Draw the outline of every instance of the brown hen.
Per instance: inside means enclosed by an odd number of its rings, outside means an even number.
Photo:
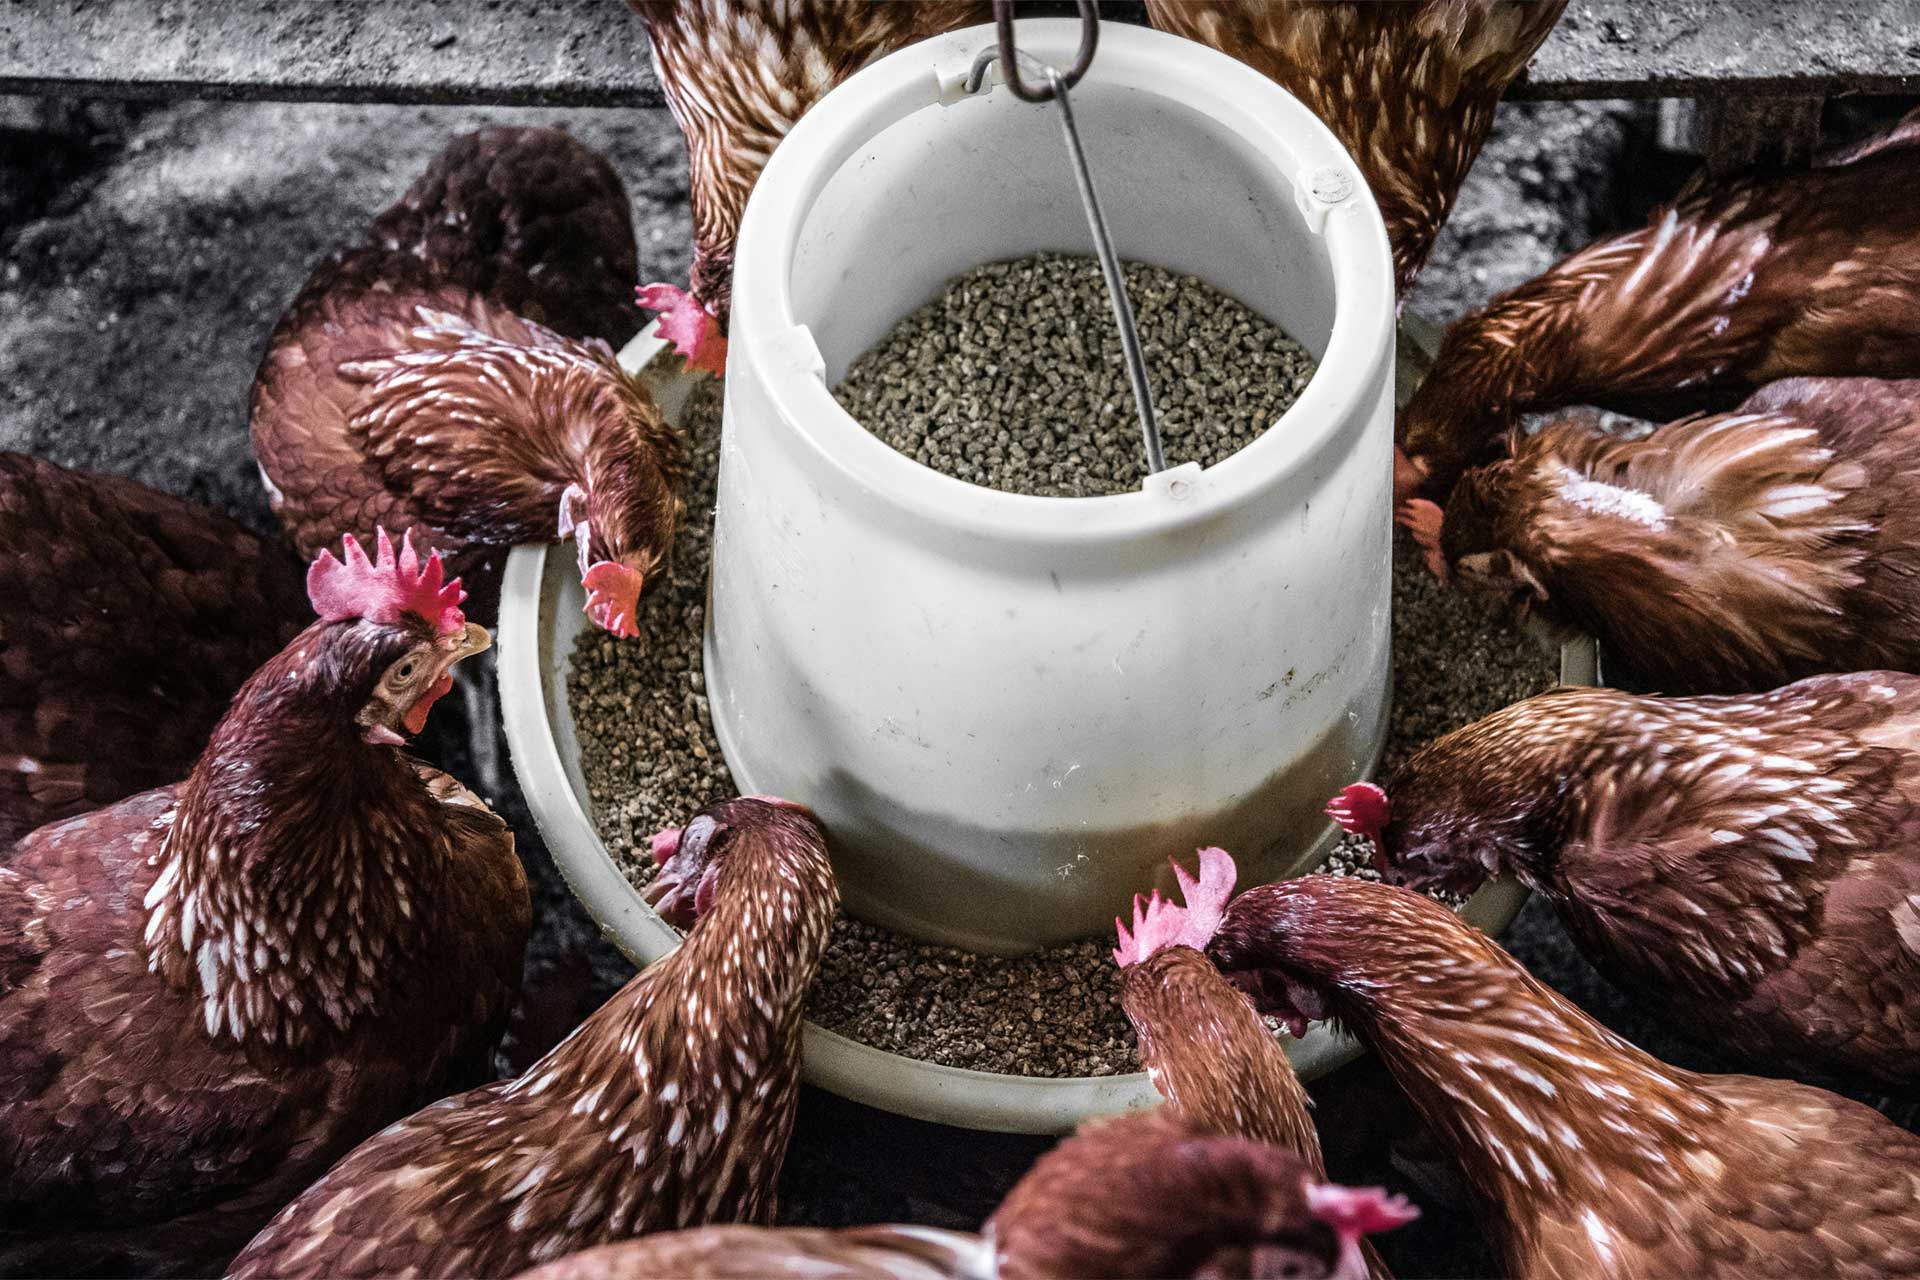
[[[1133,928],[1117,921],[1121,941],[1114,958],[1122,968],[1121,1003],[1137,1036],[1141,1063],[1158,1092],[1193,1125],[1205,1132],[1237,1135],[1290,1148],[1316,1172],[1324,1173],[1324,1160],[1305,1090],[1284,1051],[1244,996],[1232,988],[1201,953],[1221,918],[1238,873],[1224,849],[1201,849],[1198,879],[1173,864],[1185,903],[1170,903],[1155,893],[1145,904],[1136,898]]]
[[[176,780],[188,772],[242,681],[296,635],[311,616],[295,557],[211,510],[119,478],[74,471],[19,453],[0,455],[0,620],[0,852],[29,830]]]
[[[1605,652],[1666,693],[1729,692],[1768,688],[1815,673],[1886,668],[1920,671],[1920,381],[1793,380],[1765,388],[1733,413],[1683,420],[1637,440],[1622,440],[1575,416],[1515,439],[1512,457],[1471,472],[1457,486],[1437,541],[1448,572],[1517,618],[1598,636]]]
[[[1753,1055],[1764,1065],[1864,1073],[1896,1085],[1920,1084],[1920,678],[1890,671],[1812,678],[1770,693],[1738,698],[1654,698],[1603,689],[1562,689],[1528,699],[1431,743],[1400,768],[1369,819],[1348,824],[1374,837],[1389,875],[1405,883],[1470,892],[1489,875],[1513,875],[1550,900],[1579,947],[1597,966],[1683,1029]]]
[[[1137,1036],[1141,1061],[1155,1087],[1184,1122],[1202,1132],[1244,1137],[1293,1151],[1316,1176],[1325,1177],[1325,1161],[1306,1092],[1286,1054],[1247,999],[1233,988],[1202,952],[1218,926],[1238,874],[1229,853],[1216,847],[1199,850],[1197,879],[1175,861],[1172,867],[1184,901],[1177,905],[1154,894],[1144,903],[1136,897],[1133,928],[1116,920],[1120,942],[1114,958],[1122,968],[1121,1003]],[[1369,1243],[1361,1243],[1364,1274],[1387,1277],[1390,1273]],[[1304,1020],[1290,1028],[1296,1038],[1306,1033]]]
[[[27,835],[0,869],[0,1274],[210,1274],[289,1200],[357,1142],[437,1095],[452,1076],[485,1070],[517,987],[531,907],[508,829],[454,782],[395,750],[450,683],[449,668],[488,642],[458,611],[459,585],[383,543],[379,562],[320,560],[308,580],[321,617],[245,683],[186,781]]]
[[[1425,380],[1399,416],[1396,502],[1416,497],[1443,504],[1461,472],[1494,456],[1521,414],[1585,402],[1659,418],[1720,403],[1772,380],[1803,375],[1920,376],[1920,271],[1911,248],[1920,238],[1920,206],[1889,195],[1920,181],[1920,112],[1892,133],[1832,158],[1823,166],[1783,176],[1752,176],[1717,182],[1699,177],[1639,229],[1600,240],[1452,325]]]
[[[1805,1085],[1753,1077],[1701,1075],[1666,1066],[1613,1035],[1526,972],[1513,958],[1442,905],[1409,890],[1348,878],[1313,876],[1248,890],[1230,906],[1208,953],[1271,1014],[1334,1019],[1373,1050],[1459,1161],[1481,1201],[1510,1277],[1545,1278],[1908,1276],[1920,1275],[1920,1140],[1867,1107]]]
[[[1146,0],[1154,26],[1221,50],[1259,70],[1301,100],[1327,125],[1363,172],[1382,214],[1394,256],[1397,288],[1403,294],[1419,272],[1493,123],[1495,107],[1508,85],[1520,74],[1565,9],[1565,0],[1421,0],[1388,4],[1370,0]]]
[[[389,1128],[348,1155],[273,1221],[234,1262],[238,1277],[370,1277],[400,1274],[500,1276],[597,1245],[658,1231],[708,1224],[769,1222],[798,1092],[803,1001],[825,947],[839,896],[822,833],[811,813],[782,801],[747,797],[710,806],[681,829],[656,838],[658,908],[670,920],[698,919],[682,946],[638,976],[524,1075],[447,1099]]]
[[[656,72],[689,151],[694,246],[690,293],[664,283],[641,289],[642,305],[663,312],[661,330],[696,369],[724,373],[735,241],[749,194],[774,149],[803,114],[826,93],[868,63],[899,48],[953,29],[990,20],[989,0],[916,0],[912,3],[876,3],[871,0],[629,0],[645,22]]]
[[[627,299],[636,264],[631,215],[623,188],[604,160],[559,130],[502,127],[458,138],[356,245],[322,262],[278,324],[254,381],[252,439],[274,509],[306,554],[377,526],[412,529],[418,541],[443,553],[476,594],[475,614],[492,616],[503,552],[514,545],[575,538],[591,617],[615,634],[632,635],[639,593],[662,570],[681,504],[686,452],[639,381],[620,369],[606,340],[624,341],[639,322]]]
[[[904,1280],[1105,1280],[1177,1277],[1338,1277],[1359,1280],[1353,1244],[1360,1236],[1404,1221],[1404,1209],[1375,1193],[1331,1186],[1294,1153],[1267,1144],[1205,1132],[1166,1108],[1088,1124],[1037,1162],[990,1218],[981,1236],[898,1225],[834,1231],[722,1227],[667,1234],[588,1251],[525,1274],[524,1280],[636,1280],[666,1276],[710,1280],[790,1274]]]

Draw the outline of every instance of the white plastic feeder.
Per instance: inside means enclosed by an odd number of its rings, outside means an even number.
[[[756,284],[737,288],[714,600],[706,676],[736,782],[749,791],[786,789],[824,813],[854,910],[926,934],[1009,946],[1100,931],[1175,853],[1206,839],[1236,853],[1245,885],[1312,862],[1331,839],[1320,806],[1375,759],[1387,693],[1390,304],[1383,233],[1363,186],[1331,205],[1312,197],[1353,174],[1335,143],[1291,97],[1229,59],[1144,29],[1109,26],[1075,104],[1120,253],[1204,277],[1280,323],[1320,358],[1320,372],[1294,409],[1262,439],[1209,471],[1125,497],[1057,501],[999,494],[926,471],[866,434],[824,391],[850,360],[952,276],[985,260],[1089,246],[1052,108],[1013,103],[1004,92],[944,108],[986,27],[878,63],[829,96],[779,149],[748,218]],[[570,654],[587,620],[571,547],[517,547],[507,561],[497,639],[506,737],[524,794],[558,867],[611,940],[642,966],[679,944],[618,866],[593,825],[567,688]],[[808,1023],[806,1078],[847,1098],[931,1121],[1016,1132],[1065,1132],[1088,1117],[1158,1101],[1146,1074],[1049,1080],[949,1068],[872,1048]],[[694,380],[650,327],[620,353],[677,425]],[[1324,1074],[1360,1051],[1320,1023],[1286,1048],[1303,1078]],[[1504,880],[1476,892],[1461,914],[1489,934],[1506,928],[1527,894]],[[1022,47],[1058,62],[1078,27],[1022,21]],[[1562,681],[1592,683],[1594,648],[1585,640],[1562,652]]]
[[[1315,355],[1320,368],[1296,404],[1256,442],[1211,468],[1176,467],[1124,496],[1060,500],[1002,493],[937,474],[893,450],[851,419],[829,392],[853,360],[955,275],[987,261],[1092,247],[1053,107],[1022,104],[1002,87],[968,98],[960,87],[974,54],[994,39],[985,25],[911,47],[860,71],[807,114],[775,152],[749,202],[737,250],[706,668],[716,730],[741,789],[802,798],[827,822],[849,911],[924,939],[1008,953],[1101,931],[1136,890],[1165,879],[1167,855],[1209,842],[1234,850],[1247,884],[1280,877],[1315,862],[1329,836],[1324,797],[1373,768],[1385,730],[1388,686],[1394,311],[1389,248],[1371,196],[1339,144],[1306,108],[1264,76],[1209,48],[1145,28],[1109,25],[1073,104],[1119,253],[1203,278],[1281,326]],[[1021,48],[1065,67],[1080,39],[1075,20],[1021,21]],[[1113,323],[1104,308],[1083,318],[1094,329]]]

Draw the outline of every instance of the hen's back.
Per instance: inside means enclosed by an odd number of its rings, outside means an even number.
[[[34,828],[185,777],[238,686],[312,619],[298,563],[289,552],[210,510],[123,479],[74,471],[21,454],[0,452],[0,850]]]
[[[361,243],[342,249],[318,266],[280,323],[280,331],[304,322],[322,298],[380,287],[400,293],[454,285],[573,338],[600,337],[618,346],[639,330],[641,318],[633,300],[638,258],[629,202],[621,181],[604,158],[560,129],[499,126],[464,135],[450,143],[398,201],[375,220]]]

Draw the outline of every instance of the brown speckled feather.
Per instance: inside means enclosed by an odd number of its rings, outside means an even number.
[[[1324,1173],[1324,1160],[1306,1094],[1284,1051],[1244,996],[1232,988],[1205,957],[1188,946],[1171,946],[1122,971],[1121,1002],[1138,1036],[1142,1062],[1160,1095],[1199,1131],[1237,1135],[1286,1147],[1300,1156],[1315,1173]]]
[[[1359,165],[1380,207],[1394,255],[1398,287],[1404,292],[1423,266],[1464,179],[1492,126],[1495,105],[1558,20],[1566,0],[1427,0],[1380,3],[1369,0],[1147,0],[1154,26],[1227,52],[1276,81],[1316,113]]]
[[[1236,899],[1208,953],[1272,1009],[1286,999],[1283,979],[1315,988],[1332,1016],[1374,1050],[1462,1165],[1481,1200],[1508,1274],[1526,1280],[1618,1280],[1654,1276],[1725,1277],[1920,1276],[1920,1140],[1863,1105],[1800,1084],[1742,1076],[1705,1076],[1668,1067],[1620,1040],[1528,973],[1512,957],[1440,904],[1406,889],[1318,875],[1254,889]]]
[[[992,18],[986,0],[915,0],[911,3],[876,3],[871,0],[631,0],[646,23],[654,63],[670,107],[688,142],[695,241],[691,291],[725,325],[730,309],[730,287],[735,237],[753,185],[781,138],[820,97],[872,60],[919,40]]]
[[[993,1280],[991,1249],[977,1235],[910,1226],[879,1226],[835,1230],[729,1225],[666,1233],[587,1250],[523,1273],[521,1280],[756,1280],[789,1276],[797,1280]]]
[[[1415,463],[1428,469],[1421,492],[1442,504],[1460,471],[1493,454],[1518,415],[1587,401],[1662,418],[1780,378],[1807,375],[1920,376],[1920,266],[1911,249],[1920,236],[1920,205],[1887,196],[1920,181],[1920,147],[1899,141],[1856,149],[1857,158],[1793,174],[1694,184],[1652,215],[1644,228],[1602,239],[1459,321],[1449,330],[1430,372],[1401,415],[1397,438]]]
[[[420,546],[442,551],[473,595],[468,611],[490,619],[499,565],[507,547],[559,538],[562,494],[571,483],[585,491],[595,559],[629,560],[644,573],[659,565],[679,512],[685,449],[637,382],[619,369],[605,340],[624,341],[640,324],[631,304],[635,254],[627,197],[604,160],[558,130],[495,128],[457,139],[396,206],[378,218],[365,241],[320,265],[277,326],[254,381],[251,418],[254,447],[276,512],[309,557],[349,533],[368,539],[376,527],[413,531]]]
[[[984,1231],[995,1246],[1001,1280],[1046,1280],[1051,1277],[1332,1276],[1343,1260],[1339,1243],[1305,1201],[1307,1187],[1324,1181],[1320,1170],[1289,1148],[1196,1127],[1178,1108],[1162,1108],[1091,1122],[1039,1160],[990,1218]]]
[[[22,454],[0,455],[0,632],[0,850],[35,827],[99,807],[185,775],[240,684],[310,619],[299,565],[289,551],[265,542],[223,515],[126,480],[73,471]]]
[[[1896,1084],[1920,1083],[1920,678],[1888,671],[1812,678],[1773,692],[1745,697],[1652,699],[1612,690],[1560,690],[1529,699],[1434,742],[1403,766],[1388,789],[1394,817],[1381,836],[1387,855],[1403,877],[1467,890],[1489,871],[1515,875],[1549,898],[1585,955],[1677,1026],[1752,1055],[1759,1065],[1858,1073]]]
[[[235,1277],[506,1275],[581,1249],[656,1231],[727,1222],[767,1223],[798,1096],[802,998],[817,968],[838,898],[822,835],[810,817],[751,798],[710,807],[724,834],[713,837],[718,878],[713,903],[678,950],[646,970],[522,1077],[454,1096],[387,1129],[342,1160],[266,1228],[234,1263]]]
[[[1233,988],[1206,957],[1189,946],[1169,946],[1122,971],[1121,1002],[1139,1041],[1141,1059],[1154,1085],[1183,1124],[1199,1132],[1243,1137],[1294,1152],[1312,1176],[1325,1178],[1325,1162],[1307,1094],[1283,1048],[1243,994]],[[1365,1242],[1361,1251],[1369,1274],[1380,1277],[1391,1275],[1370,1242]]]
[[[1188,1277],[1316,1277],[1333,1275],[1343,1255],[1334,1233],[1316,1217],[1305,1192],[1322,1175],[1284,1148],[1196,1128],[1172,1110],[1163,1108],[1090,1123],[1038,1161],[989,1219],[981,1236],[903,1226],[863,1227],[837,1231],[719,1227],[665,1234],[590,1250],[524,1274],[523,1280],[650,1280],[655,1277],[714,1280],[764,1276],[838,1277],[842,1280],[1044,1280]]]
[[[1672,423],[1639,440],[1620,440],[1573,416],[1515,440],[1513,457],[1467,473],[1449,502],[1441,544],[1461,583],[1500,599],[1518,615],[1600,636],[1603,646],[1666,692],[1711,692],[1764,688],[1823,671],[1886,668],[1920,671],[1920,385],[1840,379],[1802,381],[1758,394],[1736,412]]]
[[[490,1053],[516,988],[530,915],[525,882],[507,828],[452,781],[384,747],[371,747],[334,703],[333,681],[353,664],[338,639],[358,645],[377,630],[354,624],[316,624],[244,686],[189,780],[28,835],[0,869],[0,1274],[207,1274],[216,1270],[275,1212],[342,1153]]]

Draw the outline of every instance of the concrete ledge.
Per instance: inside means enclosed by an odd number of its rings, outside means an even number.
[[[1848,93],[1897,94],[1920,92],[1920,0],[1835,0],[1819,4],[1787,0],[1574,0],[1509,97],[1554,99],[1712,96],[1726,94],[1778,97],[1822,97]]]
[[[0,3],[0,93],[466,104],[656,107],[662,104],[639,21],[621,0],[5,0]],[[1839,93],[1920,93],[1920,0],[1843,0],[1820,5],[1791,0],[1575,0],[1511,97],[1545,99],[1746,95],[1816,98]]]
[[[643,26],[622,0],[5,0],[0,5],[0,93],[83,95],[155,99],[194,98],[554,106],[661,106]]]

